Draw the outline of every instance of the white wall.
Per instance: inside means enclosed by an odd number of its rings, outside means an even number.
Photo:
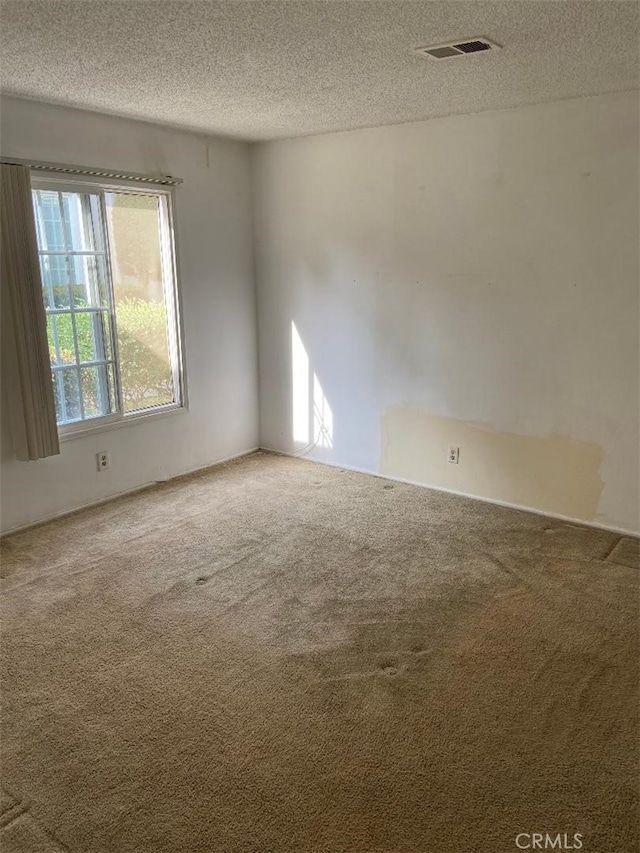
[[[63,442],[61,456],[35,462],[17,462],[11,452],[7,429],[3,429],[1,473],[2,497],[2,529],[6,531],[155,481],[178,475],[258,446],[257,375],[249,161],[249,148],[245,144],[190,134],[130,120],[6,98],[1,109],[1,152],[6,156],[144,172],[159,172],[184,178],[184,183],[176,190],[175,211],[185,339],[189,411]],[[94,454],[99,450],[111,451],[112,469],[98,474]]]
[[[263,144],[253,152],[258,301],[262,446],[316,458],[630,531],[639,531],[638,93],[624,93],[412,124]],[[317,441],[312,421],[314,375],[330,438]],[[446,463],[448,444],[460,446],[460,465]],[[292,321],[298,334],[296,364],[292,366]],[[301,433],[294,441],[293,416]]]

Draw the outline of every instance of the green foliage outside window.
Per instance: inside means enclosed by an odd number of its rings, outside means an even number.
[[[166,343],[166,311],[164,303],[144,300],[134,297],[118,300],[116,307],[120,369],[125,412],[139,409],[173,402],[172,378]]]
[[[55,323],[57,328],[60,362],[74,364],[75,362],[72,318],[71,314],[60,314],[55,316]],[[95,359],[90,314],[77,312],[75,316],[79,353],[81,361],[91,361]],[[56,364],[56,352],[52,318],[50,317],[47,324],[49,351],[52,364]]]
[[[166,311],[163,303],[128,296],[117,301],[117,336],[124,411],[132,411],[173,402],[172,380],[166,343]],[[93,337],[92,313],[84,312],[76,302],[75,320],[80,362],[89,362],[97,359]],[[75,364],[72,314],[59,314],[54,316],[57,329],[59,362],[71,365]],[[97,406],[95,382],[88,382],[84,389],[85,407]],[[57,356],[51,315],[47,323],[49,351],[52,364],[56,363]],[[104,344],[109,347],[108,339]]]

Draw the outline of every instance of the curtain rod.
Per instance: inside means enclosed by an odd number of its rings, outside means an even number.
[[[11,165],[25,165],[35,170],[116,179],[123,179],[141,183],[168,185],[172,186],[182,183],[184,179],[163,175],[144,174],[81,166],[75,166],[37,161],[33,161],[4,156],[0,158],[0,163]]]

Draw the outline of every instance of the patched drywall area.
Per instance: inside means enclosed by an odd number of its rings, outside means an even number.
[[[635,533],[640,533],[640,455],[639,124],[637,91],[397,126],[263,144],[253,150],[255,230],[259,334],[261,446],[375,473],[382,473]],[[458,466],[446,463],[449,445],[461,446]]]
[[[556,434],[539,437],[502,432],[457,419],[435,415],[410,407],[397,406],[388,408],[381,418],[381,473],[437,487],[525,507],[544,507],[547,512],[588,521],[595,521],[604,483],[600,475],[605,453],[597,443]],[[459,449],[458,463],[447,461],[450,446]]]

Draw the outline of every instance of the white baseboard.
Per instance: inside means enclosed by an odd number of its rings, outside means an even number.
[[[241,453],[220,459],[203,466],[197,466],[167,479],[151,481],[91,502],[73,507],[51,515],[3,531],[0,538],[14,534],[84,510],[102,505],[122,497],[138,493],[164,482],[170,482],[192,474],[214,468],[261,451],[291,458],[297,458],[314,463],[361,473],[387,480],[416,486],[481,502],[504,507],[562,521],[580,526],[595,528],[635,538],[640,538],[639,532],[624,528],[594,522],[590,522],[556,513],[546,512],[542,510],[445,488],[344,464],[315,459],[299,454],[291,453],[262,446],[252,448]]]
[[[198,466],[162,480],[154,480],[110,495],[99,499],[70,508],[6,530],[0,534],[0,538],[33,528],[47,523],[82,511],[109,503],[120,498],[138,493],[151,488],[162,483],[169,482],[203,471],[209,470],[260,451],[260,447],[254,447],[238,454],[223,458],[202,466]]]
[[[548,518],[552,518],[579,526],[594,528],[616,533],[634,538],[640,538],[640,533],[626,528],[592,522],[534,508],[445,488],[369,470],[345,464],[316,459],[301,454],[291,453],[262,446],[261,450],[266,452],[291,458],[296,458],[330,467],[339,468],[365,474],[387,480],[416,486],[481,502],[513,509]]]

